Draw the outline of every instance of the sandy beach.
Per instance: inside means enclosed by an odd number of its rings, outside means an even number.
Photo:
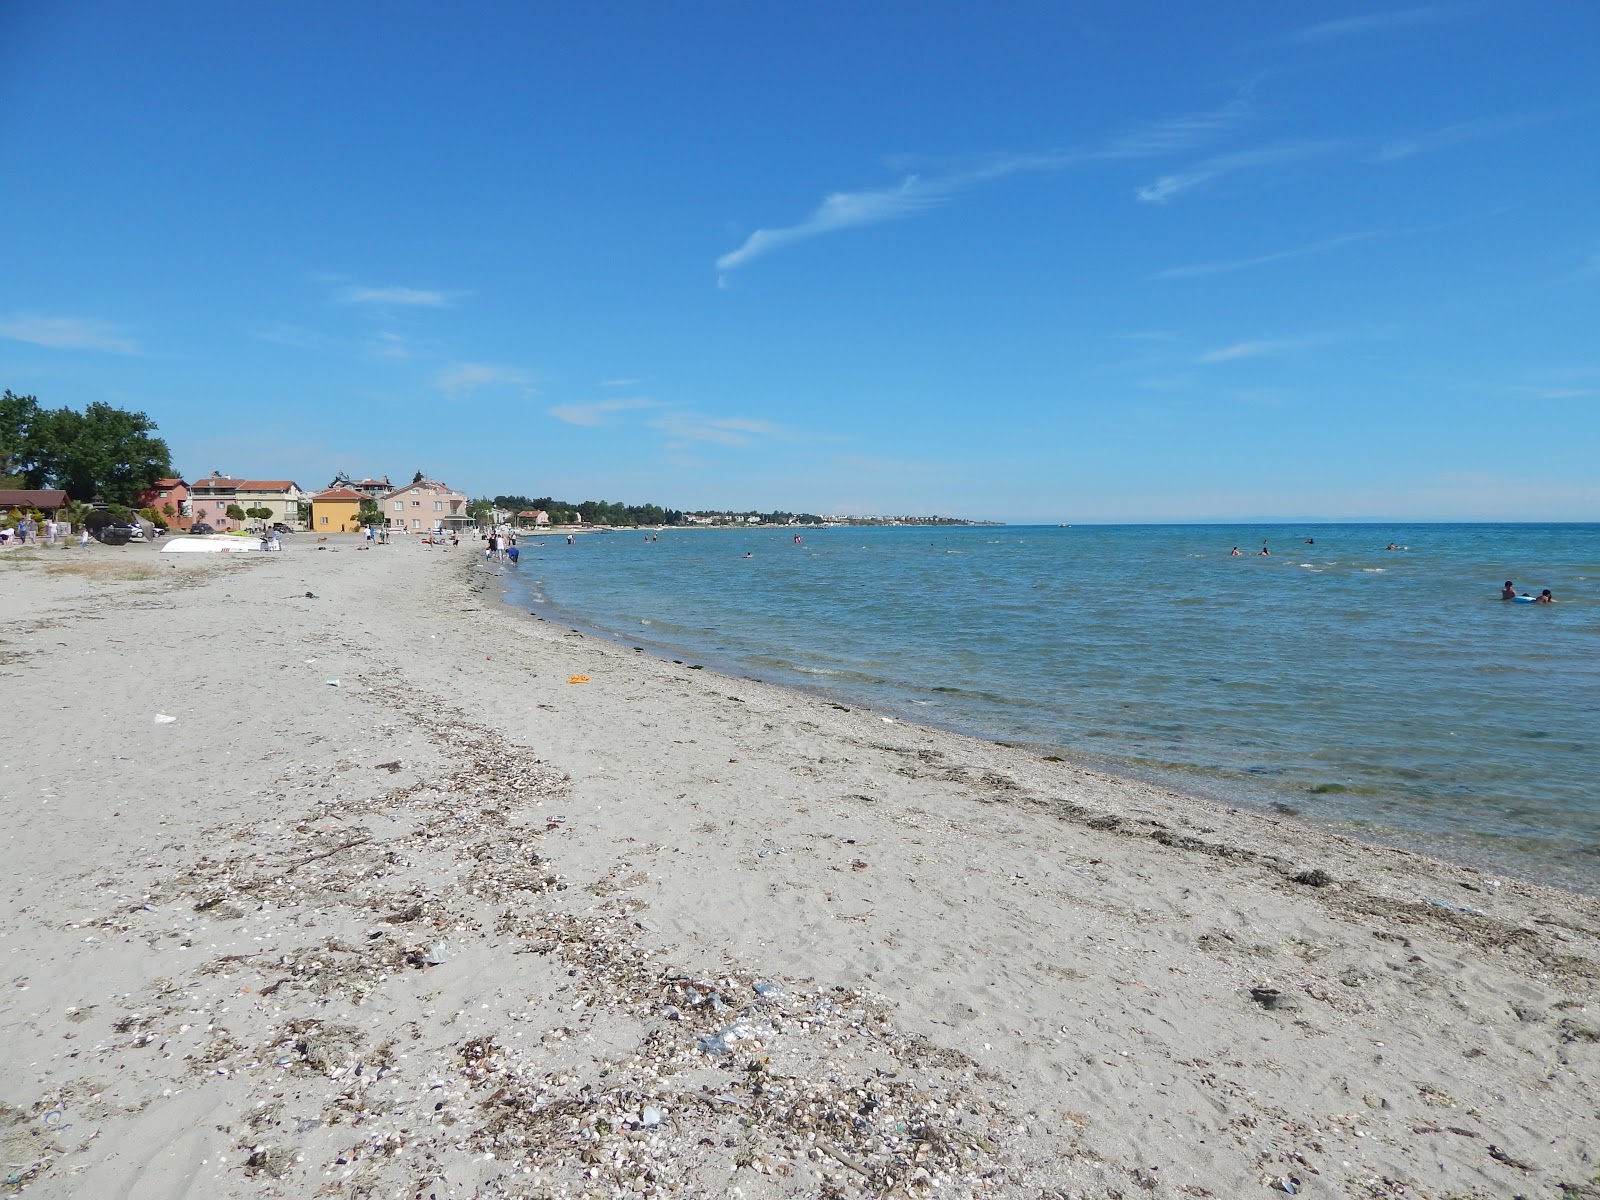
[[[510,610],[480,553],[297,535],[282,554],[172,555],[147,546],[0,553],[0,677],[7,702],[0,1063],[1,1194],[97,1198],[705,1196],[1304,1197],[1600,1198],[1600,903],[1107,776],[827,700],[662,660]]]

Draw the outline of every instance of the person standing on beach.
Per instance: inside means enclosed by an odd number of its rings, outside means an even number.
[[[1500,598],[1503,601],[1510,601],[1515,600],[1517,594],[1512,580],[1508,580],[1504,583]]]

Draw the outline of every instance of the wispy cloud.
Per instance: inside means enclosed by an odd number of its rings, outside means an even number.
[[[105,322],[82,318],[19,315],[0,320],[0,337],[53,349],[86,350],[123,354],[136,354],[141,352],[137,342],[123,334],[117,327]]]
[[[1187,168],[1167,174],[1136,190],[1136,198],[1143,203],[1164,204],[1185,193],[1212,182],[1226,175],[1249,169],[1265,168],[1327,156],[1345,147],[1347,142],[1324,139],[1283,143],[1216,156],[1202,161]]]
[[[1404,160],[1420,154],[1442,151],[1483,139],[1506,135],[1557,118],[1552,114],[1483,117],[1457,123],[1426,133],[1391,140],[1380,147],[1377,155],[1378,161],[1389,162]]]
[[[452,364],[440,371],[435,378],[435,384],[449,399],[465,400],[482,388],[497,386],[514,386],[520,388],[525,396],[532,397],[535,393],[531,379],[523,372],[514,368],[491,364],[466,362]]]
[[[1394,235],[1379,231],[1364,231],[1338,235],[1302,246],[1244,259],[1189,265],[1167,269],[1157,273],[1154,278],[1165,280],[1192,278],[1232,272],[1322,253],[1347,245],[1358,243]]]
[[[975,187],[1025,172],[1054,172],[1092,161],[1147,158],[1192,152],[1235,129],[1251,116],[1249,89],[1245,89],[1218,109],[1151,120],[1125,130],[1096,147],[994,155],[973,165],[931,173],[908,173],[896,185],[830,194],[804,219],[790,226],[756,229],[739,247],[715,260],[720,282],[725,285],[729,273],[774,250],[824,234],[907,218],[924,212]],[[1213,167],[1214,173],[1228,167]]]
[[[571,404],[554,406],[546,410],[548,415],[572,425],[590,427],[608,424],[613,413],[657,407],[658,402],[645,398],[629,398],[582,404]]]
[[[1058,170],[1089,157],[1082,153],[1045,152],[996,156],[972,168],[939,176],[910,175],[892,187],[830,194],[808,218],[792,226],[754,231],[739,248],[716,259],[716,267],[724,283],[728,273],[780,247],[828,233],[914,216],[976,186],[1018,173]]]
[[[1192,152],[1235,130],[1252,116],[1252,108],[1248,92],[1244,92],[1215,110],[1156,119],[1136,125],[1113,137],[1092,156],[1099,158],[1120,159],[1148,158]]]
[[[605,387],[631,387],[639,384],[641,380],[629,378],[620,378],[618,379],[605,380],[601,382],[600,386]]]
[[[387,307],[417,307],[438,308],[449,307],[453,302],[450,294],[441,291],[398,286],[374,287],[350,284],[339,288],[335,291],[334,298],[341,303],[362,306]]]
[[[691,413],[671,412],[649,422],[651,426],[665,433],[669,439],[667,449],[684,450],[696,443],[707,443],[736,448],[752,445],[757,438],[782,436],[784,429],[772,423],[748,418],[710,418]]]
[[[1450,3],[1395,9],[1322,22],[1285,34],[1281,40],[1292,43],[1317,43],[1349,38],[1378,35],[1457,19],[1480,7],[1478,3]]]
[[[959,185],[954,182],[910,176],[894,187],[873,190],[835,193],[826,197],[809,217],[794,225],[771,229],[757,229],[735,250],[720,256],[716,261],[717,271],[724,275],[778,248],[823,234],[903,218],[924,211],[953,193]]]
[[[1256,340],[1239,342],[1201,354],[1195,361],[1202,364],[1211,364],[1265,356],[1297,348],[1301,343],[1281,340]]]
[[[410,342],[401,335],[390,331],[384,330],[378,332],[368,345],[369,352],[376,357],[400,360],[408,360],[416,356]]]

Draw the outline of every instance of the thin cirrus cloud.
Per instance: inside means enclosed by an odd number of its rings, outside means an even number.
[[[83,318],[19,315],[0,321],[0,337],[51,349],[86,350],[122,354],[139,354],[139,344],[109,323]]]
[[[1238,127],[1252,115],[1247,91],[1217,109],[1149,121],[1125,130],[1092,149],[997,155],[973,167],[937,175],[908,174],[895,186],[829,194],[808,217],[790,226],[755,229],[738,248],[719,257],[714,264],[724,287],[730,273],[777,249],[825,234],[916,216],[978,186],[1023,173],[1052,172],[1095,161],[1147,158],[1193,151]],[[1225,160],[1208,165],[1212,175],[1230,167]]]
[[[1282,261],[1324,253],[1345,246],[1395,235],[1379,231],[1364,231],[1339,235],[1301,246],[1243,259],[1218,262],[1194,264],[1166,269],[1153,276],[1159,280],[1187,279],[1245,270]]]
[[[449,365],[435,376],[435,385],[451,400],[466,400],[484,387],[513,386],[520,388],[526,397],[534,394],[532,382],[523,372],[514,368],[484,363],[463,362]]]
[[[452,302],[450,295],[441,291],[400,286],[375,287],[356,285],[347,285],[335,290],[334,298],[341,303],[358,306],[426,308],[448,308]]]
[[[1343,148],[1347,144],[1339,140],[1322,139],[1284,143],[1216,156],[1181,170],[1167,174],[1136,190],[1136,198],[1143,203],[1166,204],[1179,196],[1215,181],[1227,175],[1246,170],[1267,168],[1327,156]]]
[[[697,443],[706,443],[733,448],[750,447],[759,437],[775,437],[784,434],[782,428],[769,422],[743,418],[709,418],[690,413],[675,412],[666,414],[649,422],[651,426],[667,435],[667,448],[673,450],[685,450]]]
[[[1195,361],[1202,364],[1212,364],[1260,357],[1295,349],[1298,343],[1282,340],[1255,340],[1239,342],[1201,354]]]
[[[1478,3],[1452,3],[1419,6],[1371,13],[1317,23],[1283,35],[1282,41],[1290,43],[1320,43],[1355,37],[1377,35],[1449,21],[1463,16],[1480,7]]]
[[[1430,132],[1391,140],[1379,148],[1377,159],[1382,162],[1400,161],[1421,154],[1443,151],[1476,141],[1510,134],[1556,118],[1553,114],[1533,115],[1529,114],[1478,118],[1453,124]]]
[[[594,427],[609,424],[613,414],[659,406],[658,402],[645,398],[628,398],[581,404],[556,405],[546,410],[548,415],[571,425],[587,427]]]
[[[995,157],[973,168],[940,176],[908,175],[895,187],[829,194],[809,217],[793,226],[755,230],[740,247],[716,259],[716,267],[724,284],[728,273],[776,249],[823,234],[915,216],[983,184],[1024,173],[1054,172],[1099,158],[1134,157],[1131,144],[1093,151],[1051,151]],[[1185,136],[1195,136],[1194,129]]]
[[[1248,92],[1242,92],[1217,109],[1156,119],[1138,124],[1111,138],[1090,157],[1105,159],[1136,159],[1191,152],[1236,129],[1251,118],[1253,114]]]

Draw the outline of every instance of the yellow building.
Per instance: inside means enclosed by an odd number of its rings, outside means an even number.
[[[357,532],[361,527],[359,521],[359,508],[364,495],[346,487],[336,487],[314,494],[311,499],[311,531],[321,534],[340,532]]]

